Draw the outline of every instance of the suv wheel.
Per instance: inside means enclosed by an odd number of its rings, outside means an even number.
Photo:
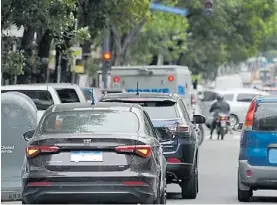
[[[191,176],[188,180],[182,182],[181,188],[182,190],[182,198],[185,199],[195,199],[197,197],[198,189],[198,173],[197,168],[195,168]]]

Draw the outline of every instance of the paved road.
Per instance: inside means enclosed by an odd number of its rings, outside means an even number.
[[[187,203],[192,204],[214,204],[218,203],[225,204],[235,204],[239,203],[237,200],[237,183],[237,168],[238,160],[239,140],[240,136],[239,133],[235,133],[232,135],[228,134],[224,141],[217,141],[215,135],[213,140],[208,140],[209,136],[207,136],[201,147],[200,151],[199,172],[199,185],[200,187],[199,194],[195,200],[182,200],[180,193],[180,187],[177,185],[168,185],[168,204],[183,204]],[[277,203],[277,191],[258,191],[254,193],[253,201],[257,203]],[[267,196],[265,197],[258,197],[260,196]]]
[[[168,185],[168,204],[215,204],[219,203],[224,204],[234,204],[238,203],[236,196],[236,192],[237,162],[239,143],[239,137],[240,137],[238,133],[234,133],[233,135],[227,135],[224,141],[210,140],[206,138],[204,142],[201,147],[200,153],[199,172],[199,179],[200,191],[197,199],[193,200],[181,200],[180,189],[178,185]],[[253,201],[256,203],[277,203],[277,197],[272,197],[277,195],[277,191],[258,191],[254,193]],[[15,204],[12,202],[4,202],[11,204]],[[14,202],[19,204],[20,202]]]

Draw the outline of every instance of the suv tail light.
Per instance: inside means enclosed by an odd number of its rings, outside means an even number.
[[[147,145],[138,145],[136,146],[119,146],[115,148],[115,151],[118,153],[132,153],[144,158],[146,158],[150,156],[152,152],[152,150],[151,146]]]
[[[57,153],[59,149],[58,147],[52,146],[30,146],[26,148],[26,155],[29,159],[30,158],[34,157],[41,153]]]
[[[252,129],[254,117],[254,115],[257,103],[256,100],[253,100],[251,103],[251,104],[246,115],[244,126],[249,129]]]
[[[191,134],[191,130],[189,126],[185,124],[178,124],[174,125],[166,126],[166,127],[175,133],[180,134],[184,134],[189,135]]]

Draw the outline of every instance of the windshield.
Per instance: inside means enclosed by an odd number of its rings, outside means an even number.
[[[257,106],[257,108],[254,117],[253,130],[266,131],[277,131],[277,103],[262,103]]]
[[[52,113],[47,116],[43,121],[41,125],[41,134],[52,133],[74,133],[99,132],[103,132],[124,133],[137,132],[139,128],[139,121],[137,116],[133,112],[114,111],[108,110],[110,111],[76,111],[62,112]]]

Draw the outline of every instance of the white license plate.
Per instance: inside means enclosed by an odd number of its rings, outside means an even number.
[[[226,122],[224,121],[219,122],[221,123],[221,126],[226,126]]]
[[[269,150],[269,162],[272,164],[277,164],[277,149],[273,149]]]
[[[71,161],[74,162],[102,162],[103,160],[103,153],[101,152],[82,151],[74,151],[72,152],[71,153]]]

